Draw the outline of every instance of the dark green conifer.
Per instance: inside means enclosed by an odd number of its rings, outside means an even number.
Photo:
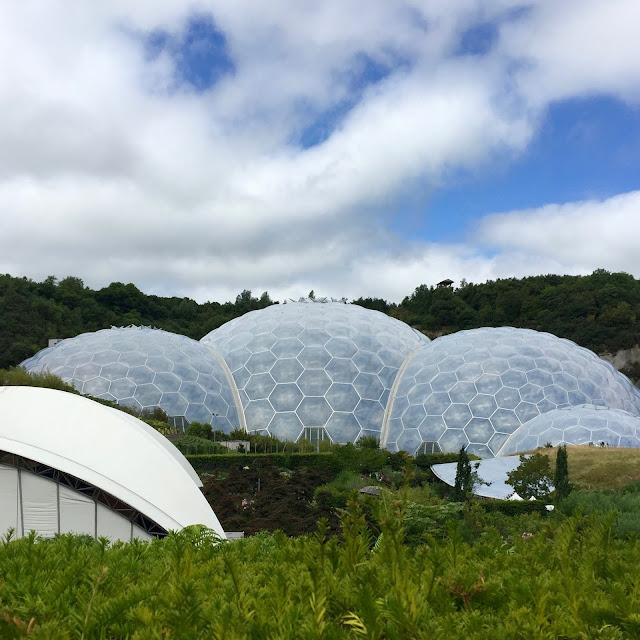
[[[569,479],[568,466],[568,457],[566,448],[566,444],[558,448],[556,459],[556,466],[554,479],[555,493],[557,499],[563,499],[568,496],[572,489]]]
[[[463,445],[460,450],[458,457],[453,496],[453,500],[460,502],[466,501],[472,489],[472,467],[468,456]]]

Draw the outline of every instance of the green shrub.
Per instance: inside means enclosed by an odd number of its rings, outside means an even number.
[[[211,440],[193,435],[184,435],[173,441],[173,443],[185,456],[207,454],[229,454],[229,450],[220,444]]]
[[[212,434],[212,428],[211,424],[207,423],[202,423],[194,421],[188,425],[187,430],[187,435],[197,437],[202,439],[206,438]]]

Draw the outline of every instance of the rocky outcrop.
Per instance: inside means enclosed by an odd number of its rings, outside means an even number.
[[[627,349],[621,350],[614,354],[606,353],[599,354],[603,359],[609,362],[619,370],[630,368],[634,365],[640,364],[640,345],[635,345],[634,347]]]

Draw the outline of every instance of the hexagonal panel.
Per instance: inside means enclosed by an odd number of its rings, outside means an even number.
[[[470,409],[466,404],[453,404],[444,412],[443,417],[448,428],[462,428],[471,420],[472,416]]]
[[[325,396],[331,407],[336,411],[345,411],[350,412],[354,410],[360,400],[360,396],[351,384],[339,383],[333,383],[327,392]]]
[[[155,372],[146,366],[140,366],[136,367],[130,367],[127,377],[136,384],[141,384],[152,383],[155,376]]]
[[[354,414],[363,429],[378,431],[380,431],[384,415],[384,411],[380,403],[376,401],[366,400],[362,399],[359,403],[355,410]]]
[[[302,433],[303,426],[296,413],[290,412],[276,413],[269,424],[269,433],[273,436],[281,440],[288,441],[296,441]]]
[[[376,374],[381,371],[384,366],[381,359],[379,358],[377,354],[364,351],[358,351],[352,359],[358,370],[362,373]]]
[[[279,359],[290,358],[294,358],[301,352],[304,347],[303,343],[297,338],[284,338],[278,340],[276,344],[271,348],[271,352]]]
[[[376,375],[364,373],[359,373],[353,383],[353,385],[357,391],[361,398],[371,400],[379,400],[384,390],[384,387]]]
[[[294,382],[298,379],[304,369],[297,359],[293,358],[279,359],[271,368],[270,372],[275,381],[279,383]]]
[[[157,406],[161,399],[162,393],[159,389],[152,384],[143,384],[137,386],[134,397],[140,404],[143,407]]]
[[[342,443],[355,442],[361,430],[361,428],[353,413],[334,412],[329,419],[325,427],[333,442]]]
[[[100,377],[97,377],[86,381],[83,386],[83,393],[93,396],[98,396],[109,392],[110,381]]]
[[[354,363],[350,359],[332,358],[325,368],[325,370],[332,380],[333,382],[346,383],[351,383],[357,376],[359,372]]]
[[[495,399],[499,407],[509,409],[515,409],[520,404],[521,400],[519,390],[508,387],[502,387],[495,395]]]
[[[110,350],[106,350],[95,353],[92,358],[92,362],[102,365],[113,363],[118,361],[119,355],[116,351]]]
[[[304,426],[324,426],[332,413],[332,409],[323,397],[307,397],[303,399],[296,412],[301,420]]]
[[[164,372],[162,373],[157,373],[154,378],[153,383],[161,392],[176,392],[179,390],[181,382],[177,376],[169,372]]]
[[[273,408],[268,400],[255,400],[248,403],[244,411],[248,430],[250,431],[262,429],[266,429],[275,413]]]
[[[307,396],[323,396],[331,385],[331,380],[324,370],[309,369],[303,372],[297,380],[297,384],[302,392]]]
[[[277,412],[290,411],[295,410],[303,399],[303,395],[297,385],[292,383],[287,383],[283,384],[277,384],[271,393],[269,399],[273,407]]]
[[[352,358],[357,353],[358,349],[351,340],[343,338],[334,338],[336,337],[330,339],[326,345],[326,349],[333,357],[342,358]]]
[[[330,362],[331,357],[324,347],[310,346],[304,348],[297,357],[302,366],[306,369],[322,369]]]
[[[204,401],[206,394],[205,390],[199,385],[193,382],[182,382],[180,387],[179,392],[189,403],[201,403]]]

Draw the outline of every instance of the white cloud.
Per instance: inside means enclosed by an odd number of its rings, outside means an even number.
[[[486,217],[479,228],[479,238],[485,244],[504,251],[516,251],[546,259],[551,258],[558,260],[560,264],[585,269],[597,266],[640,274],[640,254],[637,249],[640,236],[640,190],[606,199],[567,203],[562,205],[552,204],[535,210],[505,213]]]
[[[528,101],[537,106],[544,106],[548,101],[599,93],[611,94],[636,104],[640,99],[640,74],[637,62],[640,58],[640,43],[637,26],[640,22],[640,4],[635,0],[564,0],[557,2],[538,1],[526,19],[506,25],[502,31],[501,50],[508,55],[523,62],[524,66],[518,76],[518,82]]]
[[[607,2],[611,14],[600,19],[602,3],[588,2],[576,13],[574,2],[541,3],[503,25],[496,48],[485,56],[452,57],[462,32],[477,22],[501,18],[520,2],[469,0],[460,3],[368,0],[337,3],[278,1],[265,6],[251,2],[113,1],[90,4],[52,0],[45,5],[27,0],[0,7],[0,271],[33,277],[77,275],[94,287],[116,280],[133,282],[148,292],[194,296],[201,300],[230,298],[243,288],[296,297],[313,288],[329,295],[375,295],[397,300],[421,283],[445,278],[474,280],[552,270],[573,271],[607,265],[599,252],[570,252],[545,237],[547,251],[510,241],[509,228],[527,225],[545,212],[514,213],[485,221],[480,238],[455,246],[401,242],[388,231],[389,213],[407,185],[419,183],[425,194],[445,184],[451,171],[489,165],[497,155],[516,155],[525,148],[548,101],[590,91],[605,91],[631,99],[640,85],[628,57],[636,52],[637,40],[628,25],[636,15],[635,3]],[[176,60],[166,53],[151,61],[144,56],[144,35],[163,28],[178,40],[195,12],[212,14],[227,43],[234,70],[209,90],[198,94],[181,83]],[[354,105],[322,144],[303,150],[297,142],[301,131],[347,99]],[[376,85],[362,86],[363,55],[389,73]],[[624,52],[601,59],[601,45],[589,42],[606,28]],[[621,202],[588,205],[613,217]],[[495,253],[488,257],[483,243],[492,228]],[[513,84],[513,61],[527,60]],[[560,207],[553,220],[570,215]],[[580,56],[594,63],[580,66]],[[633,264],[630,253],[621,264]]]

